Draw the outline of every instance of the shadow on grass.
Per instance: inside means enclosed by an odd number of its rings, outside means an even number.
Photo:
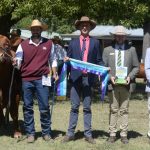
[[[52,137],[53,139],[57,138],[61,136],[63,136],[67,133],[66,132],[58,130],[52,130]],[[36,139],[42,136],[42,133],[40,132],[36,132],[35,135]]]
[[[131,139],[131,138],[135,138],[143,136],[141,133],[134,131],[129,131],[128,134],[128,138]]]
[[[144,136],[142,134],[136,131],[131,130],[133,131],[128,131],[128,139],[132,139]],[[116,136],[117,140],[120,139],[120,132],[118,131]]]
[[[109,133],[102,130],[93,130],[92,132],[93,138],[94,138],[97,139],[95,138],[105,137],[105,138],[109,137]],[[141,133],[134,131],[128,131],[128,139],[137,138],[143,136]],[[82,131],[77,131],[75,135],[76,140],[84,138],[84,132]],[[120,140],[120,132],[118,131],[116,136],[118,140],[119,138]]]
[[[110,136],[109,135],[108,133],[102,130],[93,130],[92,132],[93,138],[106,137]],[[84,138],[84,132],[82,131],[77,131],[75,134],[75,136],[76,140]]]

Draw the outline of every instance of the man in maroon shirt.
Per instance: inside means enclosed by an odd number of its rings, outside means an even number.
[[[54,51],[54,47],[52,41],[48,39],[41,37],[41,33],[42,31],[47,29],[47,26],[42,24],[39,20],[33,20],[31,26],[28,28],[30,29],[32,34],[31,38],[28,39],[23,41],[19,46],[16,53],[16,59],[18,63],[18,67],[20,68],[22,80],[23,99],[24,105],[23,103],[24,121],[24,125],[27,136],[27,142],[32,144],[35,140],[34,114],[33,106],[33,102],[34,94],[35,94],[38,101],[39,109],[40,113],[40,117],[42,132],[43,139],[48,142],[51,138],[51,130],[50,126],[51,122],[50,121],[51,119],[49,105],[49,93],[50,79],[49,75],[53,72],[53,76],[56,81],[58,78],[56,70],[57,64],[56,57]],[[51,67],[49,66],[52,66],[52,70],[50,69]]]

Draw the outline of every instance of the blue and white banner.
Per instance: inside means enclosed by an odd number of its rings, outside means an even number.
[[[106,67],[102,66],[86,62],[78,60],[77,60],[70,58],[69,61],[70,64],[73,68],[84,72],[91,73],[98,75],[100,75],[101,83],[102,81],[101,89],[102,93],[101,91],[101,99],[104,100],[105,92],[106,94],[106,89],[109,77],[109,73],[108,75],[109,69]],[[65,63],[64,63],[58,83],[57,94],[59,96],[65,96],[67,91],[67,63],[69,62]]]

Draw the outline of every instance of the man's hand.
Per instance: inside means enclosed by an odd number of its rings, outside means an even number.
[[[69,61],[69,57],[64,57],[64,62],[65,62]]]
[[[12,59],[12,64],[13,66],[17,65],[17,59],[15,58]]]
[[[126,78],[127,84],[131,83],[130,82],[130,80],[131,80],[129,76]]]
[[[54,77],[55,81],[58,81],[59,77],[57,73],[57,72],[53,74],[53,79]]]
[[[112,76],[110,79],[113,85],[114,83],[115,85],[115,79],[117,78]]]

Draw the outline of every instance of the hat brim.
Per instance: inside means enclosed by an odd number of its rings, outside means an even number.
[[[120,32],[116,33],[112,32],[109,32],[111,36],[112,35],[123,35],[127,36],[131,34],[130,33]]]
[[[85,22],[89,22],[91,26],[91,30],[93,30],[96,26],[96,22],[92,20],[87,21],[83,21],[77,20],[76,19],[75,24],[76,29],[80,30],[79,29],[81,28],[79,28],[81,24],[81,23]]]
[[[31,30],[32,27],[41,27],[42,31],[46,31],[48,29],[48,25],[44,24],[41,26],[36,25],[34,26],[28,26],[27,29],[30,30]]]

